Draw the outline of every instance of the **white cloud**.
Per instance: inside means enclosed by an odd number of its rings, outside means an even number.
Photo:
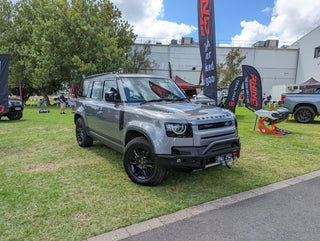
[[[272,11],[272,10],[273,9],[268,7],[264,9],[260,12],[264,13],[268,13]]]
[[[164,10],[163,0],[112,0],[113,3],[119,8],[123,15],[123,18],[133,25],[134,31],[138,36],[138,40],[142,38],[159,41],[168,41],[172,39],[179,39],[183,36],[185,36],[198,29],[192,25],[180,24],[163,20]]]
[[[241,41],[255,41],[269,39],[278,39],[283,42],[292,43],[316,27],[320,25],[320,15],[318,10],[320,9],[320,1],[310,0],[276,0],[275,5],[272,11],[272,16],[269,25],[266,26],[261,24],[256,21],[241,21],[242,30],[240,35],[235,35],[232,39],[234,45]]]

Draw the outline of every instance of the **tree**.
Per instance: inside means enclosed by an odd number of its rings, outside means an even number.
[[[147,69],[151,68],[154,63],[154,61],[151,61],[149,58],[151,51],[150,43],[145,43],[147,44],[139,45],[135,45],[131,52],[130,52],[128,57],[129,57],[130,62],[129,67],[129,72],[133,73],[137,73],[141,70],[143,69]]]
[[[91,74],[116,71],[124,68],[128,63],[126,56],[134,42],[135,36],[131,25],[121,19],[121,12],[110,1],[88,0],[59,0],[55,1],[49,0],[21,0],[13,4],[7,0],[1,0],[0,21],[0,52],[10,53],[9,86],[11,90],[17,88],[18,80],[22,80],[25,86],[31,86],[35,93],[43,95],[47,100],[47,95],[55,93],[64,85],[72,80],[79,85],[82,73]]]
[[[219,77],[221,78],[219,82],[218,81],[218,86],[223,87],[229,87],[229,86],[235,78],[242,74],[241,66],[240,66],[242,62],[246,57],[247,56],[241,56],[240,49],[241,48],[232,48],[230,52],[227,55],[224,63],[221,63],[217,65],[217,72]]]

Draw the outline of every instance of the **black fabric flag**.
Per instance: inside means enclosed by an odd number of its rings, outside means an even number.
[[[0,116],[1,116],[9,111],[8,100],[8,82],[9,62],[9,55],[5,54],[1,54],[0,57]]]
[[[171,80],[172,78],[172,70],[170,61],[168,62],[169,70],[169,76]]]
[[[249,109],[253,111],[259,110],[262,109],[262,87],[260,74],[258,72],[254,67],[246,65],[243,65],[242,68],[243,75],[245,79],[244,80],[245,101],[245,106]]]
[[[231,84],[229,88],[228,95],[225,108],[229,109],[230,110],[234,113],[235,113],[235,109],[238,101],[241,90],[242,84],[244,80],[244,78],[242,75],[241,77],[237,77]]]
[[[213,0],[198,0],[198,28],[199,40],[200,52],[202,64],[203,77],[204,83],[204,95],[213,99],[217,102],[217,91],[216,68],[216,53],[215,34],[214,11],[214,4]]]

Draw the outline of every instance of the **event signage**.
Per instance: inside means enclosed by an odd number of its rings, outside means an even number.
[[[235,113],[235,109],[238,102],[239,97],[241,90],[242,84],[244,80],[244,77],[242,76],[238,77],[231,83],[231,84],[229,88],[228,95],[226,102],[226,108],[230,110]]]
[[[214,12],[214,5],[213,0],[198,0],[198,28],[199,40],[200,52],[202,64],[203,77],[204,83],[203,91],[206,96],[213,99],[217,102],[217,91],[216,68],[216,52],[215,35]]]
[[[245,106],[249,109],[253,111],[256,111],[262,109],[262,89],[261,78],[258,72],[254,67],[246,65],[242,65],[242,70],[244,78],[244,82],[245,102]]]
[[[1,116],[9,111],[8,100],[8,83],[9,63],[9,55],[7,54],[0,54],[0,116]]]

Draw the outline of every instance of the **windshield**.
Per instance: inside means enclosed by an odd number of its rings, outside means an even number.
[[[124,90],[126,96],[127,102],[147,102],[151,101],[172,100],[172,101],[179,100],[183,100],[187,98],[183,91],[177,86],[173,80],[169,79],[158,78],[134,77],[129,77],[127,78],[121,78],[121,80]]]

